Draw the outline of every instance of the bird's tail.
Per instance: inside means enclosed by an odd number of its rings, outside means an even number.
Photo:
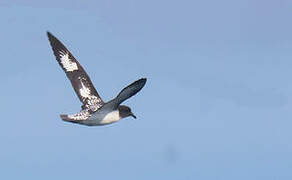
[[[68,115],[64,114],[61,114],[60,117],[63,121],[67,121],[71,122],[73,120],[69,118]]]
[[[60,117],[63,121],[72,122],[79,122],[87,119],[90,115],[88,111],[81,111],[77,113],[71,115],[61,114]]]

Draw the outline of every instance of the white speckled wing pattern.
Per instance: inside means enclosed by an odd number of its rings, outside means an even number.
[[[89,77],[83,68],[66,47],[55,37],[50,33],[48,32],[47,34],[56,59],[70,81],[78,97],[82,103],[82,109],[89,112],[93,112],[99,109],[104,103],[102,99],[100,97],[93,85]],[[83,119],[85,113],[81,111],[81,112],[74,115],[67,115],[69,116],[67,117],[72,116],[71,118],[79,118]]]
[[[60,64],[61,62],[62,66],[66,72],[72,72],[76,70],[78,70],[78,66],[77,65],[74,61],[70,59],[69,54],[68,52],[65,52],[61,50],[59,52],[60,60]]]
[[[93,112],[99,109],[103,104],[103,103],[100,97],[97,96],[93,94],[91,87],[90,89],[90,84],[88,84],[88,82],[85,77],[81,77],[79,78],[80,82],[81,86],[80,85],[79,91],[82,101],[85,102],[83,106],[81,107],[84,109],[88,109]]]

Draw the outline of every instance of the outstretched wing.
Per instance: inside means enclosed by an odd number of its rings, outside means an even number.
[[[114,100],[115,102],[116,107],[124,101],[129,98],[133,96],[137,93],[143,88],[145,84],[147,79],[146,78],[142,78],[138,80],[129,85],[122,90]]]
[[[79,63],[61,42],[49,32],[47,32],[47,35],[49,40],[56,59],[61,67],[64,71],[71,82],[72,85],[78,97],[83,104],[81,109],[88,109],[92,111],[95,111],[101,107],[104,103],[102,99],[100,97],[93,85],[89,77],[85,71]]]

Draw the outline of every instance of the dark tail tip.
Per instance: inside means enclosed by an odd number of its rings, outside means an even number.
[[[64,121],[70,121],[70,118],[69,120],[68,115],[62,114],[61,113],[60,118]]]

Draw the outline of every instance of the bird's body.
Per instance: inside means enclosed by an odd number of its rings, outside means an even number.
[[[104,125],[111,124],[118,121],[122,118],[118,109],[112,108],[110,102],[108,103],[106,103],[100,108],[89,116],[87,119],[78,121],[70,121],[70,118],[67,117],[71,115],[61,115],[61,117],[63,120],[71,122],[85,125],[90,126],[100,126]],[[74,117],[74,114],[73,115]]]
[[[77,113],[69,115],[60,115],[61,119],[68,122],[76,123],[89,126],[98,126],[110,124],[118,121],[123,118],[131,116],[135,118],[137,117],[132,113],[130,108],[126,106],[120,104],[127,99],[131,97],[141,90],[144,86],[146,82],[145,78],[140,79],[131,84],[122,90],[117,96],[117,97],[105,103],[100,97],[93,85],[89,77],[83,68],[80,64],[67,49],[58,39],[48,32],[47,34],[55,56],[59,64],[66,74],[72,85],[77,95],[82,103],[82,110]]]

